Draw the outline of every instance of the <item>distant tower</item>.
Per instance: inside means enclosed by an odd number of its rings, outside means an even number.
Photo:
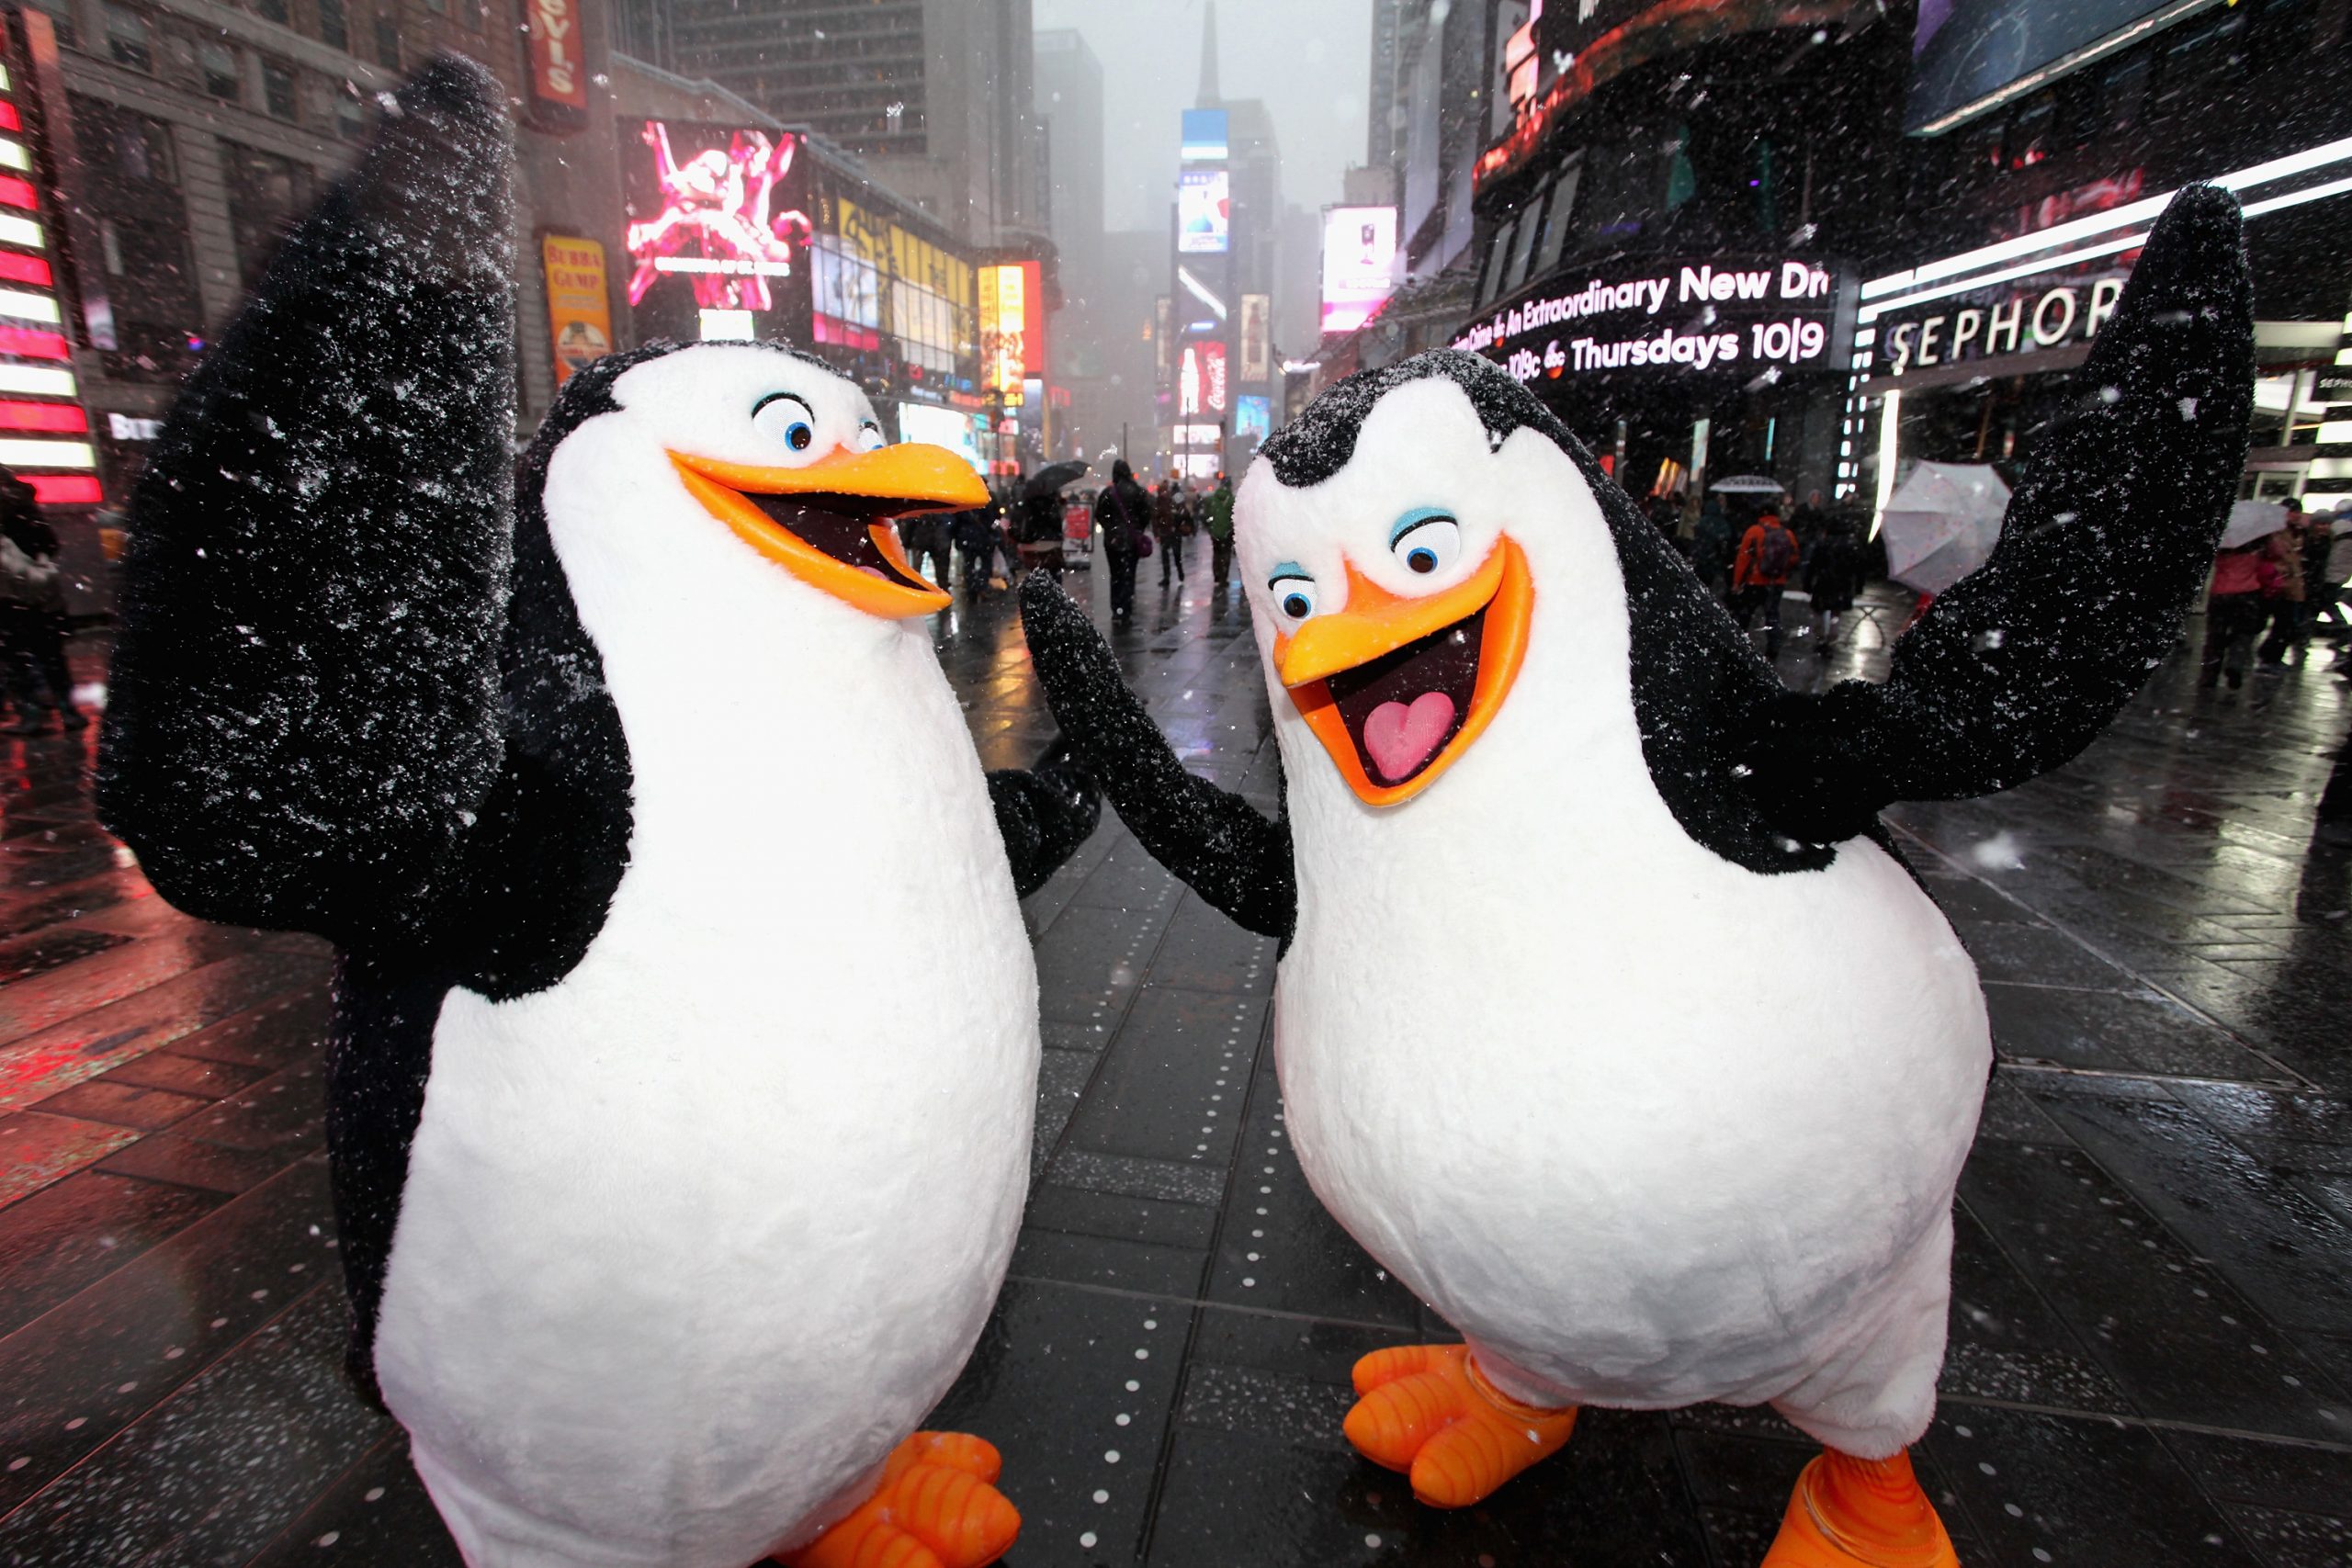
[[[1208,0],[1204,12],[1200,85],[1196,98],[1196,107],[1216,107],[1221,101],[1218,81],[1215,0]]]

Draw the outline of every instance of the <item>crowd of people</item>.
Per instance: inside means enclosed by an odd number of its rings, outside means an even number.
[[[898,523],[901,545],[915,571],[933,577],[942,588],[972,593],[1011,588],[1024,571],[1043,570],[1057,577],[1078,558],[1101,559],[1108,574],[1114,619],[1125,622],[1132,614],[1139,562],[1158,556],[1162,588],[1185,582],[1187,542],[1204,532],[1211,541],[1212,585],[1223,592],[1231,579],[1233,493],[1229,479],[1220,472],[1210,486],[1167,477],[1147,489],[1125,459],[1117,459],[1100,489],[1054,483],[1051,472],[1033,478],[1018,473],[990,481],[990,503],[958,513],[911,514]]]
[[[2352,681],[2352,645],[2343,641],[2352,631],[2344,603],[2347,580],[2352,580],[2352,500],[2327,513],[2306,512],[2299,499],[2287,498],[2279,528],[2218,553],[2207,601],[2207,618],[2199,680],[2199,688],[2212,691],[2225,680],[2230,690],[2241,689],[2249,672],[2281,671],[2290,660],[2302,660],[2322,626],[2339,643],[2331,669],[2338,678]]]
[[[1728,606],[1746,632],[1762,621],[1768,656],[1777,657],[1781,643],[1783,597],[1793,585],[1809,596],[1815,652],[1826,656],[1838,644],[1844,616],[1850,612],[1871,570],[1860,518],[1846,507],[1826,505],[1819,491],[1783,516],[1777,495],[1761,501],[1709,493],[1686,536],[1677,514],[1663,506],[1653,517],[1669,541],[1686,556],[1700,579]]]

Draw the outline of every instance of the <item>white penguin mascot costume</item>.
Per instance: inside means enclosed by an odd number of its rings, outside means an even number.
[[[1033,582],[1023,603],[1032,651],[1058,718],[1125,821],[1170,867],[1248,927],[1283,939],[1273,1032],[1289,1129],[1316,1192],[1362,1245],[1463,1333],[1467,1344],[1382,1350],[1358,1364],[1349,1438],[1436,1506],[1465,1506],[1566,1442],[1577,1405],[1769,1404],[1820,1440],[1767,1562],[1773,1568],[1934,1568],[1954,1553],[1905,1457],[1929,1422],[1945,1342],[1953,1196],[1992,1057],[1973,964],[1875,818],[1894,800],[1974,796],[2017,784],[2075,755],[2162,660],[2209,564],[2243,464],[2252,387],[2251,295],[2235,204],[2215,189],[2188,190],[2164,217],[2080,380],[2082,400],[2030,464],[1988,565],[1945,594],[1894,649],[1889,682],[1792,694],[1631,502],[1529,392],[1486,359],[1437,351],[1340,382],[1263,447],[1239,492],[1237,533],[1287,783],[1278,822],[1182,771],[1076,607]]]
[[[913,1430],[961,1369],[1002,1280],[1025,1187],[1038,1049],[1034,963],[1016,904],[1093,826],[1092,788],[1074,764],[984,777],[924,626],[946,596],[910,570],[888,517],[987,500],[971,468],[942,448],[887,446],[865,395],[814,358],[759,344],[660,345],[603,359],[569,378],[516,473],[509,147],[495,83],[466,62],[440,61],[403,89],[360,166],[287,242],[241,319],[190,380],[140,486],[102,763],[100,808],[171,902],[209,919],[322,933],[341,953],[328,1071],[330,1159],[355,1318],[351,1369],[410,1431],[415,1466],[474,1568],[740,1568],[776,1552],[794,1564],[974,1568],[1001,1555],[1019,1526],[982,1440]],[[950,973],[907,985],[894,933],[954,931]]]

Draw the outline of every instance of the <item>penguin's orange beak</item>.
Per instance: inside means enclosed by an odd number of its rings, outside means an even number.
[[[931,615],[949,604],[950,595],[921,576],[905,556],[890,519],[908,513],[976,507],[989,502],[988,490],[969,465],[944,447],[907,442],[856,454],[841,447],[802,467],[768,467],[730,462],[672,451],[668,455],[689,492],[741,539],[804,581],[877,617],[895,619]]]
[[[1418,795],[1463,755],[1494,718],[1523,662],[1534,594],[1522,550],[1504,535],[1476,571],[1456,586],[1424,596],[1399,596],[1379,587],[1348,565],[1345,603],[1340,608],[1315,615],[1291,633],[1276,635],[1275,670],[1298,711],[1358,796],[1371,806],[1395,806]]]

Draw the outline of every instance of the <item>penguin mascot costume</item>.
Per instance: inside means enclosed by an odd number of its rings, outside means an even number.
[[[1566,1442],[1577,1405],[1769,1404],[1824,1444],[1788,1506],[1770,1568],[1951,1564],[1953,1549],[1905,1457],[1930,1420],[1946,1335],[1953,1197],[1993,1055],[1973,964],[1877,820],[1893,802],[1984,795],[2058,766],[2092,739],[2170,649],[2211,558],[2245,457],[2252,389],[2252,297],[2233,201],[2199,187],[2173,202],[2081,378],[2078,404],[2041,439],[1987,565],[1944,595],[1894,649],[1888,682],[1790,693],[1626,495],[1529,392],[1487,360],[1441,350],[1340,381],[1263,447],[1238,496],[1238,536],[1287,783],[1280,821],[1182,772],[1077,607],[1033,581],[1023,604],[1033,657],[1064,731],[1145,846],[1239,923],[1283,941],[1273,1032],[1289,1130],[1317,1196],[1365,1248],[1463,1333],[1468,1344],[1384,1349],[1358,1363],[1347,1436],[1434,1506],[1466,1506]]]
[[[469,62],[442,59],[401,91],[359,166],[287,241],[242,317],[188,383],[139,488],[100,779],[100,808],[171,903],[208,919],[321,933],[340,950],[326,1123],[360,1383],[408,1428],[417,1470],[474,1568],[741,1568],[774,1552],[795,1563],[969,1568],[1000,1556],[1019,1526],[984,1441],[914,1429],[966,1361],[1005,1273],[1024,1190],[1039,1048],[1034,964],[1016,901],[1091,830],[1098,806],[1076,764],[984,777],[922,619],[947,601],[904,559],[888,517],[985,502],[972,469],[943,448],[885,445],[866,396],[814,358],[761,344],[662,344],[602,359],[569,378],[517,469],[508,132],[494,82]],[[910,984],[901,947],[907,932],[954,933]]]

